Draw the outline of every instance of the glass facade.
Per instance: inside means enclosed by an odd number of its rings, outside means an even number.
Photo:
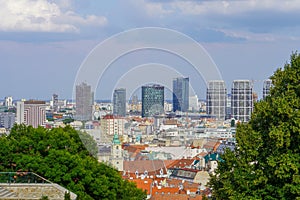
[[[180,77],[173,80],[173,111],[180,111],[184,112],[188,111],[189,107],[189,78],[182,78]]]
[[[235,80],[233,83],[232,87],[231,96],[232,117],[238,120],[245,122],[249,121],[253,108],[253,87],[252,83],[248,80]]]
[[[212,80],[208,82],[207,95],[207,106],[206,104],[207,114],[216,117],[217,120],[225,120],[226,115],[227,97],[227,92],[225,84],[225,82],[221,80]]]
[[[113,114],[117,116],[120,116],[125,117],[126,115],[126,90],[125,88],[121,88],[119,89],[115,89],[113,95]]]
[[[159,85],[145,85],[147,86],[142,86],[142,117],[151,117],[155,115],[163,114],[164,112],[164,87]]]

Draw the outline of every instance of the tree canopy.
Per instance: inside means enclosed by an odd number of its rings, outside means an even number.
[[[91,199],[146,199],[146,194],[141,190],[136,188],[133,183],[123,180],[117,170],[97,161],[85,147],[81,140],[85,143],[89,145],[94,155],[94,148],[90,136],[85,133],[78,134],[78,132],[69,126],[62,128],[56,128],[49,130],[41,127],[37,128],[23,125],[14,125],[9,136],[0,137],[0,171],[27,171],[34,172],[46,178],[67,188],[78,195],[78,199],[82,199],[86,200]]]
[[[234,152],[227,150],[222,158],[225,162],[220,163],[215,174],[211,176],[210,185],[213,190],[213,196],[217,199],[262,199],[266,200],[285,199],[300,199],[300,110],[300,55],[294,52],[291,56],[290,63],[285,64],[284,69],[278,69],[271,78],[273,85],[270,94],[266,99],[256,103],[251,119],[248,123],[243,123],[238,125],[236,134],[237,146]]]

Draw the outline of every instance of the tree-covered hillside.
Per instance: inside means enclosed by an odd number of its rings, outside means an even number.
[[[90,148],[94,148],[88,135],[83,133],[79,136],[76,130],[68,126],[64,128],[56,128],[49,130],[41,127],[37,128],[27,127],[24,125],[15,125],[9,136],[0,137],[0,171],[29,171],[34,172],[54,182],[62,185],[78,195],[80,199],[86,200],[93,199],[145,199],[146,196],[144,192],[136,188],[134,184],[123,180],[117,171],[106,165],[98,162],[86,149],[80,138],[86,142],[91,143]]]
[[[300,55],[296,53],[291,56],[291,61],[285,65],[283,69],[278,69],[271,78],[273,82],[274,86],[269,97],[255,105],[254,112],[249,123],[241,124],[238,126],[236,135],[237,143],[237,147],[235,152],[227,151],[222,157],[226,162],[220,163],[215,175],[211,179],[210,184],[213,189],[213,194],[216,199],[262,199],[266,200],[289,199],[291,200],[300,199],[300,98]]]

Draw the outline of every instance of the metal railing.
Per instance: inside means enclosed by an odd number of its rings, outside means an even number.
[[[42,184],[53,184],[52,182],[32,172],[0,172],[0,183],[16,183],[33,184],[37,183]]]

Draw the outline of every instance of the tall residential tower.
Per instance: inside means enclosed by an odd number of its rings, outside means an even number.
[[[118,89],[115,89],[113,95],[113,114],[118,116],[125,117],[126,115],[126,89],[122,88]]]
[[[208,81],[207,96],[207,106],[206,104],[207,114],[216,117],[216,120],[225,120],[226,114],[226,110],[227,92],[225,82],[221,80],[210,80],[212,81]]]
[[[76,114],[75,118],[78,120],[85,120],[83,121],[91,120],[92,118],[92,109],[94,97],[92,96],[94,95],[92,91],[91,90],[91,86],[83,82],[79,85],[76,86]]]
[[[232,117],[238,120],[245,122],[249,121],[253,108],[253,85],[251,81],[249,80],[234,80],[232,86],[231,99]]]

